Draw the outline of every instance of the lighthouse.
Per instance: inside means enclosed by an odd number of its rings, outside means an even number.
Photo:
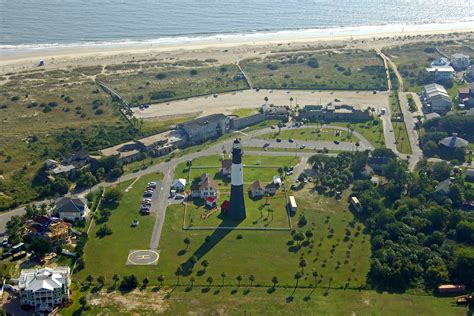
[[[230,215],[232,219],[237,220],[244,220],[246,217],[246,212],[244,199],[243,180],[242,157],[242,148],[240,140],[236,139],[233,143],[232,154],[231,181],[230,211]]]

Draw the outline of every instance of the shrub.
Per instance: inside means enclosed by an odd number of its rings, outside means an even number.
[[[53,101],[54,102],[49,102],[48,105],[50,107],[54,107],[58,106],[58,103]]]
[[[158,73],[155,77],[157,78],[155,79],[161,80],[165,79],[167,76],[167,74],[165,73]]]
[[[431,47],[426,47],[424,50],[425,53],[433,53],[435,52],[435,48]]]
[[[12,98],[11,96],[11,101],[18,101],[19,100],[19,96],[13,96]]]
[[[43,113],[47,113],[51,111],[52,110],[51,107],[47,106],[45,106],[42,111]]]
[[[271,64],[267,64],[267,69],[272,70],[277,70],[279,67],[277,65]]]
[[[319,67],[319,63],[316,58],[310,58],[307,63],[308,66],[312,68],[317,68]]]
[[[95,115],[101,115],[105,112],[101,109],[98,109],[95,111]]]
[[[153,100],[158,100],[172,98],[175,96],[175,92],[171,90],[164,90],[166,91],[151,92],[150,95],[150,99]]]
[[[193,76],[197,75],[198,73],[198,71],[194,69],[193,68],[190,72],[190,75]]]

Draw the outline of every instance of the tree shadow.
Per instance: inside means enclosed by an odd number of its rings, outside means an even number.
[[[223,219],[220,225],[213,232],[205,242],[192,254],[190,256],[188,260],[181,265],[182,271],[181,276],[188,276],[191,274],[196,263],[198,261],[202,258],[223,239],[230,233],[232,232],[234,228],[238,226],[242,221],[237,221],[228,219],[227,216],[223,216]],[[197,258],[196,262],[189,260],[193,257]],[[228,229],[221,229],[223,228],[230,228]]]
[[[182,255],[186,254],[187,250],[186,252],[186,249],[184,249],[180,250],[177,254],[179,256],[184,256]]]

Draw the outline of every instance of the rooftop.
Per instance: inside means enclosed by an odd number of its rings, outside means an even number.
[[[69,276],[70,274],[70,267],[58,267],[56,268],[26,269],[21,271],[21,274],[19,280],[19,286],[20,290],[25,290],[34,292],[43,289],[49,290],[51,291],[57,288],[62,288],[63,284],[69,286],[70,282]]]
[[[180,124],[184,129],[190,129],[190,130],[204,126],[208,125],[210,123],[214,123],[218,122],[227,118],[227,116],[221,113],[217,114],[214,114],[207,116],[195,119],[191,121]]]
[[[458,137],[456,133],[453,133],[453,135],[445,138],[440,141],[439,144],[443,145],[450,148],[463,148],[468,146],[469,142],[466,140],[462,138]]]

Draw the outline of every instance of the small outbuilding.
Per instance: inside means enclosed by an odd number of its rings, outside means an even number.
[[[187,179],[179,178],[173,184],[173,188],[178,192],[183,192],[185,190],[187,181],[185,180]]]
[[[297,210],[297,206],[296,201],[294,197],[295,196],[289,196],[289,208],[290,212],[291,212],[295,213]]]
[[[443,294],[456,294],[465,292],[466,288],[466,286],[461,284],[443,284],[438,287],[438,293]]]

